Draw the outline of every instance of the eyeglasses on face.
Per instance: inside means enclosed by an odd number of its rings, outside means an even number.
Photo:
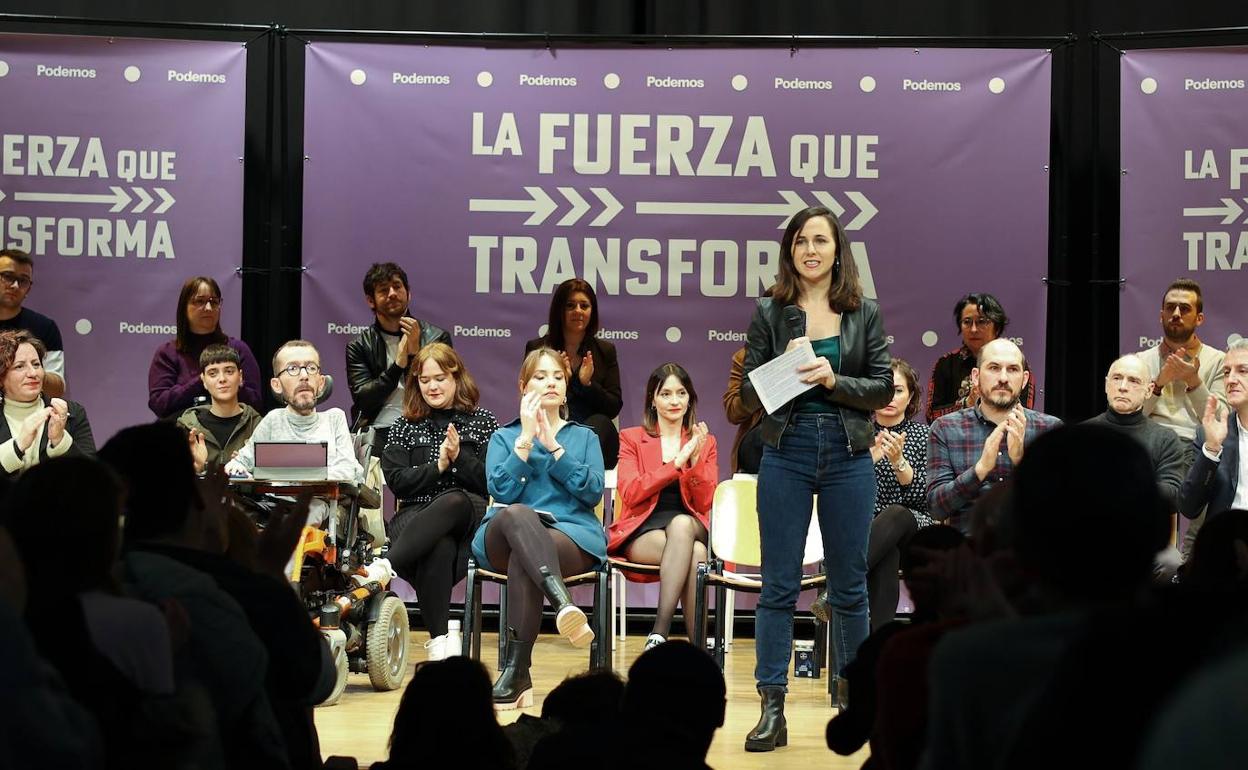
[[[293,363],[280,370],[280,374],[285,374],[292,377],[299,376],[301,370],[306,372],[310,376],[315,376],[320,372],[320,368],[318,364],[314,363],[300,364]]]
[[[220,308],[222,305],[222,299],[219,297],[193,297],[188,304],[197,309],[204,309],[211,305]]]
[[[5,286],[13,286],[25,290],[29,289],[34,284],[30,277],[11,271],[4,271],[0,273],[0,281]]]

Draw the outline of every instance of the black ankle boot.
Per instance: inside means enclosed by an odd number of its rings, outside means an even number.
[[[530,675],[531,656],[533,643],[516,640],[514,629],[508,628],[509,639],[507,649],[505,665],[493,687],[492,695],[495,707],[499,710],[508,710],[531,707],[533,702],[532,682]]]
[[[767,685],[757,687],[761,697],[761,715],[759,721],[746,737],[745,750],[749,752],[767,752],[787,745],[787,725],[784,714],[785,687],[781,685]]]
[[[556,624],[559,631],[574,647],[588,647],[595,636],[588,623],[585,613],[573,603],[567,588],[560,577],[551,573],[547,567],[543,566],[540,569],[542,576],[540,587],[556,612]]]

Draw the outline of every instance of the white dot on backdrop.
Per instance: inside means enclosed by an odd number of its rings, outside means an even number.
[[[0,77],[8,76],[7,75],[9,71],[9,66],[7,62],[0,60]]]
[[[141,71],[139,67],[132,65],[126,67],[123,72],[124,79],[132,83],[137,82],[141,76]]]
[[[1158,84],[1155,78],[1147,77],[1141,81],[1140,86],[1141,91],[1145,94],[1152,94],[1156,92]]]
[[[924,345],[928,347],[933,347],[939,342],[939,335],[934,331],[929,330],[923,333],[921,339]]]
[[[349,78],[351,83],[357,86],[363,85],[367,79],[367,75],[365,71],[361,69],[355,69],[351,71]]]
[[[604,76],[603,81],[606,88],[614,90],[619,87],[621,80],[619,75],[615,73],[609,73]]]
[[[81,335],[87,335],[93,330],[93,323],[88,319],[84,318],[78,320],[75,324],[75,330]]]
[[[874,77],[868,75],[861,78],[859,84],[862,91],[866,93],[869,93],[874,91],[877,85]]]
[[[748,79],[746,76],[738,74],[731,79],[732,88],[737,91],[744,91],[748,86]]]
[[[988,84],[989,91],[995,94],[1001,94],[1005,89],[1006,85],[1005,80],[999,77],[995,77],[990,80]]]
[[[546,335],[549,327],[548,324],[543,324],[538,327],[537,334],[540,338],[541,337]]]
[[[1228,336],[1227,341],[1227,348],[1235,344],[1243,339],[1242,335],[1237,333],[1233,333]]]
[[[675,343],[680,341],[682,337],[682,332],[680,328],[673,326],[667,328],[665,336],[667,340],[672,343]]]
[[[478,72],[477,78],[477,82],[480,87],[488,87],[492,85],[493,81],[493,74],[487,71]]]

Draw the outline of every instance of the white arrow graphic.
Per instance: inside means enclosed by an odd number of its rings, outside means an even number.
[[[591,227],[601,227],[611,222],[623,209],[623,205],[611,194],[607,188],[593,187],[591,190],[594,194],[604,206],[604,210],[593,220],[589,223]]]
[[[44,193],[18,192],[13,195],[16,201],[61,203],[96,203],[113,204],[109,212],[117,212],[125,208],[130,203],[131,198],[122,187],[109,187],[113,194]]]
[[[663,202],[641,201],[636,203],[636,214],[665,214],[744,216],[779,216],[784,217],[776,229],[783,229],[794,214],[807,204],[793,191],[782,190],[777,193],[784,199],[786,203],[722,203],[700,202]]]
[[[1221,198],[1224,207],[1195,207],[1183,209],[1183,216],[1187,217],[1210,216],[1223,216],[1222,225],[1231,224],[1245,211],[1233,198]],[[1248,198],[1244,199],[1248,203]]]
[[[176,201],[172,195],[167,192],[164,188],[156,187],[155,192],[161,197],[161,202],[153,212],[155,214],[161,214],[168,210]]]
[[[0,203],[4,200],[6,196],[4,192],[0,190]]]
[[[472,198],[469,202],[469,210],[481,212],[512,213],[531,213],[524,225],[535,225],[540,224],[555,211],[556,205],[552,198],[539,187],[523,187],[530,196],[530,200],[486,199]]]
[[[816,191],[812,194],[818,202],[833,212],[839,219],[844,213],[845,209],[836,199],[832,194],[825,191]]]
[[[132,211],[132,213],[141,213],[147,209],[154,200],[152,196],[146,192],[145,188],[139,187],[134,187],[133,190],[138,197],[140,202]]]
[[[845,194],[858,206],[860,210],[857,216],[846,225],[846,230],[852,231],[860,229],[875,216],[878,210],[863,193],[848,190]]]
[[[576,223],[589,209],[589,204],[573,187],[557,187],[558,190],[568,201],[573,207],[556,223],[560,226],[568,226]]]

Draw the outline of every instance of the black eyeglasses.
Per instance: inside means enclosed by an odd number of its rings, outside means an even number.
[[[13,286],[25,290],[30,288],[33,284],[33,280],[24,275],[10,271],[0,272],[0,282],[7,286]]]
[[[316,376],[320,371],[319,365],[314,363],[302,364],[297,364],[293,363],[280,370],[280,372],[292,377],[298,376],[301,370],[306,372],[309,376]]]

